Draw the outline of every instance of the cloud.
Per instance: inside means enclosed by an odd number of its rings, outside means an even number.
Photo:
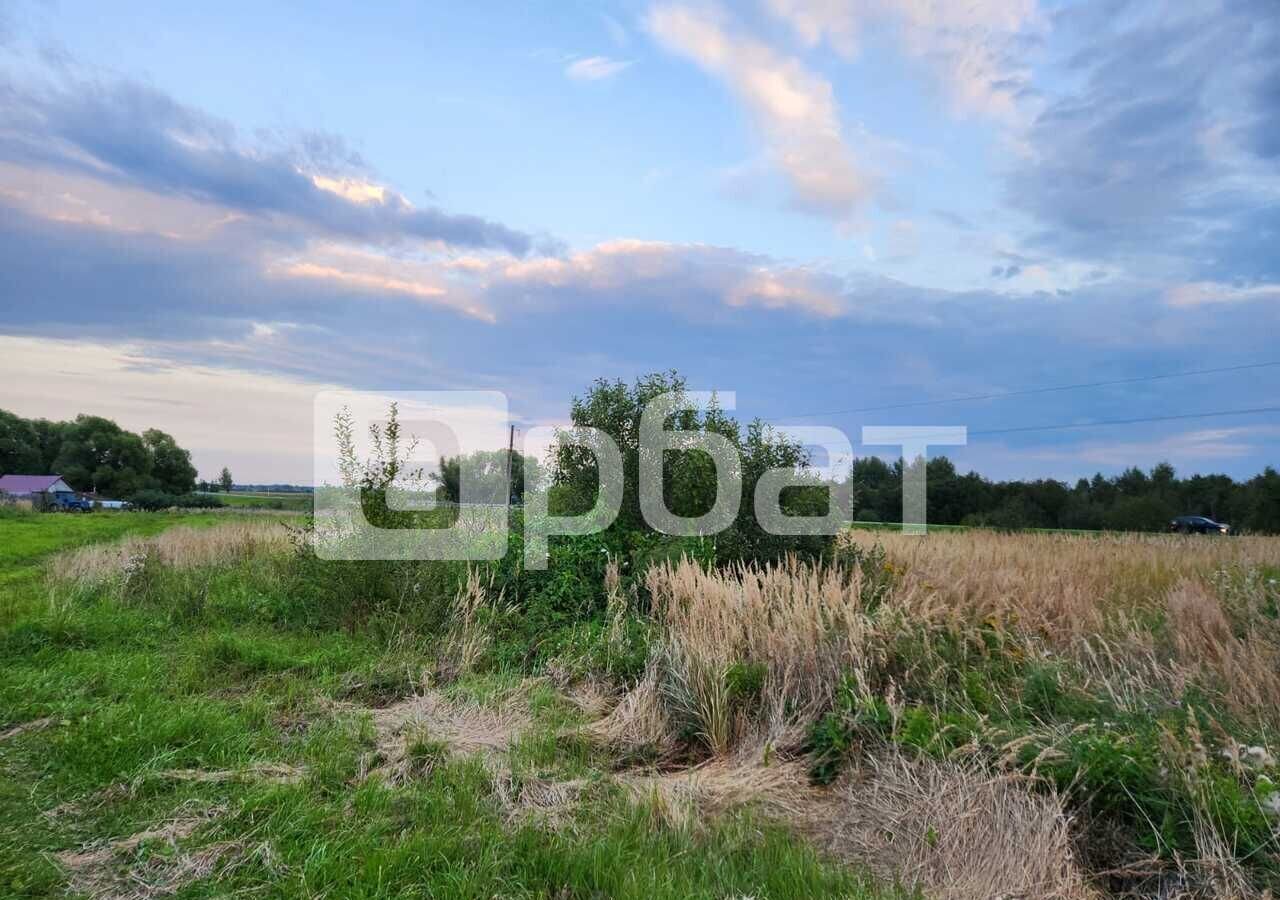
[[[295,146],[280,148],[245,144],[230,124],[183,105],[153,88],[132,81],[85,82],[35,88],[10,81],[0,84],[4,112],[0,112],[0,159],[36,172],[50,170],[94,179],[103,183],[215,205],[231,213],[284,224],[307,233],[385,244],[407,241],[437,241],[462,247],[495,249],[519,255],[529,252],[534,243],[532,236],[480,217],[416,207],[396,192],[345,171],[315,171],[315,166],[352,166],[360,161],[331,137],[310,135]]]
[[[10,397],[43,415],[122,408],[119,397],[200,398],[191,416],[222,409],[215,381],[164,380],[192,368],[205,371],[254,374],[267,379],[230,393],[245,417],[280,417],[272,399],[247,397],[249,390],[269,391],[273,380],[358,387],[503,390],[522,419],[563,416],[565,400],[600,376],[626,378],[675,366],[700,386],[737,390],[744,417],[803,413],[1185,370],[1187,358],[1267,359],[1280,323],[1280,303],[1169,307],[1162,291],[1134,283],[1100,285],[1071,294],[934,291],[861,271],[836,272],[727,247],[635,240],[607,241],[558,258],[518,258],[488,254],[393,257],[320,242],[265,259],[236,242],[135,233],[39,217],[7,206],[0,217],[0,303],[5,333],[29,339],[74,339],[77,344],[47,345],[38,362],[0,346],[0,379]],[[1222,409],[1225,390],[1238,407],[1264,406],[1274,389],[1267,380],[1204,377],[1097,391],[802,421],[837,424],[855,435],[860,424],[966,424],[975,429]],[[126,367],[150,378],[147,388],[104,372],[73,347],[134,347]],[[274,472],[285,466],[273,445],[241,444],[235,465]],[[1006,474],[1015,463],[979,445],[967,458]],[[1261,451],[1225,460],[1236,474],[1249,474],[1265,462]],[[1024,463],[1035,476],[1076,470],[1079,460],[1063,459],[1058,469]],[[150,425],[169,425],[169,414],[154,405],[141,409]],[[1145,442],[1166,432],[1133,430],[1120,439]],[[269,267],[276,260],[315,267],[289,273]],[[1061,360],[1059,377],[1044,379],[1044,359]],[[226,445],[210,443],[215,468]],[[546,366],[544,348],[554,348],[555,366]],[[1035,448],[1032,434],[1014,448]],[[309,466],[286,478],[305,480]]]
[[[318,244],[304,251],[271,261],[265,269],[269,278],[308,280],[373,296],[400,296],[437,306],[453,309],[484,322],[493,323],[497,321],[496,315],[462,283],[449,280],[447,266],[429,258],[404,258],[331,244]]]
[[[565,70],[565,74],[570,78],[576,80],[596,81],[611,78],[631,66],[631,61],[617,60],[602,56],[592,56],[576,60],[568,65]]]
[[[765,44],[731,28],[723,15],[714,9],[677,5],[658,5],[650,10],[645,23],[651,34],[669,50],[690,59],[728,84],[750,113],[767,146],[771,162],[783,175],[794,206],[804,211],[844,221],[863,206],[876,194],[876,176],[861,167],[845,140],[831,84],[795,59],[778,53]]]
[[[1169,461],[1177,467],[1196,471],[1202,464],[1245,458],[1264,448],[1260,444],[1271,444],[1280,434],[1280,427],[1261,425],[1191,431],[1143,441],[1100,442],[1084,441],[1064,451],[1036,451],[1027,455],[1041,459],[1073,459],[1096,465],[1118,468],[1134,465],[1135,460],[1152,461],[1156,460]]]
[[[1216,304],[1236,304],[1258,302],[1280,303],[1280,284],[1263,284],[1248,286],[1241,286],[1208,282],[1196,282],[1177,285],[1166,290],[1165,298],[1168,305],[1174,307],[1193,307]]]
[[[1258,242],[1257,216],[1273,219],[1280,194],[1277,170],[1260,135],[1280,131],[1280,104],[1269,88],[1280,74],[1275,6],[1268,2],[1216,3],[1165,8],[1120,0],[1104,6],[1076,5],[1060,11],[1054,19],[1061,58],[1048,80],[1059,86],[1025,134],[1026,154],[1014,163],[1007,182],[1007,199],[1013,208],[1030,215],[1039,226],[1028,242],[1039,248],[1083,259],[1119,260],[1154,275],[1185,275],[1217,268],[1233,269],[1227,277],[1242,277],[1241,265],[1267,268],[1260,246],[1251,251],[1251,261],[1235,247]]]
[[[7,389],[3,407],[22,416],[69,420],[79,413],[104,415],[137,432],[157,426],[173,434],[181,445],[191,450],[198,470],[209,478],[226,465],[243,481],[304,481],[311,467],[312,397],[333,384],[223,367],[214,368],[196,364],[170,365],[136,345],[78,340],[0,336],[0,367]],[[68,361],[55,374],[47,369],[50,358]]]
[[[887,24],[896,32],[900,45],[910,55],[927,63],[958,113],[981,115],[1013,124],[1021,123],[1029,93],[1030,71],[1022,60],[1026,34],[1036,28],[1039,18],[1035,0],[975,0],[971,2],[933,2],[929,0],[765,0],[765,9],[789,25],[804,44],[813,47],[825,41],[846,58],[852,58],[857,52],[862,31]]]

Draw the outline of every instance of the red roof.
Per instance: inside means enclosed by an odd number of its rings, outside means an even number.
[[[58,475],[5,475],[0,477],[0,491],[12,494],[38,493],[46,491],[62,477]]]

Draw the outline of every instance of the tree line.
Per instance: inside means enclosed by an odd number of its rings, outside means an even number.
[[[113,498],[130,499],[144,492],[156,492],[175,496],[188,494],[194,489],[197,472],[189,451],[179,446],[171,435],[153,428],[138,435],[103,417],[81,414],[71,421],[53,421],[41,418],[27,419],[0,409],[0,474],[58,474],[74,489]]]
[[[1172,465],[1162,461],[1147,472],[1134,466],[1111,478],[1100,473],[1072,484],[1052,479],[993,481],[974,471],[961,474],[947,457],[939,456],[922,463],[926,468],[928,522],[936,524],[961,524],[1013,529],[1030,528],[1101,529],[1128,531],[1162,530],[1175,515],[1205,515],[1244,531],[1280,533],[1280,474],[1273,466],[1243,482],[1219,473],[1179,478]],[[190,453],[157,428],[136,434],[101,416],[79,415],[72,421],[29,420],[0,409],[0,473],[59,474],[75,489],[128,500],[144,491],[184,496],[197,487]],[[685,379],[674,372],[646,376],[631,384],[599,380],[571,403],[572,427],[594,426],[612,435],[622,449],[627,484],[621,519],[635,526],[640,517],[636,490],[639,418],[645,402],[661,393],[685,391]],[[770,467],[809,468],[804,449],[757,421],[743,427],[714,406],[704,412],[684,411],[672,425],[679,429],[713,431],[729,438],[742,454],[746,510],[758,475]],[[904,459],[889,463],[877,456],[854,460],[849,477],[856,521],[901,521]],[[709,457],[699,451],[677,454],[664,468],[664,494],[673,513],[698,515],[714,500]],[[457,501],[461,469],[478,474],[493,503],[505,503],[507,450],[443,459],[434,475],[439,499]],[[573,448],[557,450],[549,461],[554,492],[565,509],[590,508],[596,486],[591,460]],[[767,540],[745,513],[728,540],[742,543],[744,552]],[[822,501],[804,490],[791,492],[784,506],[813,515]],[[524,458],[517,453],[512,460],[512,500],[524,498]],[[230,491],[231,474],[224,469],[219,486]]]
[[[1175,515],[1203,515],[1232,525],[1236,531],[1280,533],[1280,472],[1269,466],[1247,481],[1237,481],[1224,474],[1195,475],[1180,479],[1171,463],[1160,462],[1147,472],[1134,466],[1111,478],[1099,473],[1071,484],[1053,479],[1022,481],[992,481],[973,471],[961,475],[949,458],[940,455],[926,463],[927,509],[929,523],[973,525],[1012,529],[1033,528],[1096,529],[1127,531],[1162,531]],[[855,518],[865,521],[901,521],[903,459],[890,464],[875,456],[855,460],[850,473],[855,501]]]

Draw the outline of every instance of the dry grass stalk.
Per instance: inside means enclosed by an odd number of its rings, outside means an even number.
[[[153,561],[175,569],[191,569],[230,565],[254,556],[283,551],[290,547],[288,531],[276,521],[234,521],[203,528],[175,527],[153,537],[132,537],[113,543],[95,544],[57,555],[49,565],[50,576],[58,582],[91,585],[123,577],[142,560]]]
[[[755,743],[787,741],[795,737],[795,729],[826,707],[844,671],[862,664],[864,646],[873,626],[861,605],[861,574],[834,568],[814,568],[791,561],[777,566],[742,565],[725,574],[709,573],[687,559],[676,565],[665,564],[649,570],[647,584],[664,637],[657,662],[664,702],[679,718],[691,719],[712,751],[720,755],[749,734]],[[736,668],[748,682],[759,676],[758,698],[752,700],[752,714],[744,718],[732,704],[730,674]]]
[[[1180,579],[1226,568],[1274,564],[1280,557],[1280,540],[1268,537],[1238,537],[1216,540],[1196,536],[1134,535],[1081,536],[1050,534],[1003,534],[992,532],[933,532],[923,539],[898,533],[850,531],[839,539],[865,546],[881,543],[902,579],[897,592],[901,603],[919,614],[971,622],[992,621],[1017,623],[1023,629],[1034,629],[1055,642],[1066,643],[1080,634],[1096,631],[1110,615],[1121,610],[1148,607]]]
[[[41,730],[49,726],[53,723],[53,719],[47,717],[13,725],[0,732],[0,740],[6,740],[14,738],[26,733],[33,731]]]
[[[871,867],[874,872],[920,888],[926,896],[954,900],[987,900],[994,897],[1026,897],[1072,900],[1094,897],[1074,857],[1068,819],[1056,794],[1031,793],[1020,780],[991,774],[979,768],[894,756],[871,761],[861,773],[838,787],[833,801],[818,805],[807,826],[833,852]]]
[[[408,754],[414,741],[439,741],[454,755],[480,754],[488,766],[496,771],[506,767],[502,761],[513,739],[529,725],[529,718],[523,710],[514,706],[492,709],[475,705],[450,702],[434,691],[428,691],[387,707],[369,710],[375,730],[376,751],[364,762],[365,775],[378,774],[395,784],[408,778],[414,765]]]
[[[452,678],[472,671],[492,642],[492,625],[494,617],[505,611],[504,596],[501,590],[494,594],[494,574],[490,573],[487,583],[477,567],[468,567],[467,579],[459,588],[454,600],[450,629],[441,656],[441,673]]]
[[[645,804],[656,821],[666,826],[688,828],[701,821],[734,808],[754,806],[771,817],[793,824],[805,822],[814,804],[819,802],[824,793],[810,784],[804,764],[797,762],[785,762],[766,766],[757,761],[713,760],[698,766],[665,773],[628,773],[617,776],[617,781],[639,802]]]
[[[591,783],[585,779],[558,781],[524,775],[517,778],[508,773],[503,773],[494,778],[494,792],[505,813],[508,824],[535,822],[542,827],[557,830],[572,826],[576,807]]]
[[[617,560],[611,558],[606,566],[604,581],[606,596],[606,616],[608,624],[609,645],[611,652],[615,652],[622,646],[626,617],[631,606],[621,584],[620,569]]]
[[[648,750],[655,751],[661,758],[673,752],[672,729],[662,698],[660,684],[661,675],[652,661],[639,684],[625,695],[605,716],[588,724],[583,731],[587,736],[627,756]]]
[[[1276,703],[1280,695],[1280,642],[1274,625],[1263,632],[1267,618],[1259,616],[1248,625],[1243,637],[1237,636],[1218,596],[1200,579],[1184,579],[1175,585],[1166,596],[1167,619],[1178,662],[1208,673],[1228,708],[1240,717],[1280,725]]]
[[[306,773],[303,768],[281,763],[258,763],[238,769],[217,770],[195,769],[181,769],[165,770],[154,773],[156,779],[205,783],[248,782],[280,784],[294,784],[300,782]]]
[[[180,850],[178,844],[192,835],[201,827],[226,811],[222,806],[206,809],[182,810],[163,824],[114,841],[96,843],[77,850],[58,854],[57,859],[67,872],[71,890],[98,900],[130,900],[173,895],[191,882],[208,876],[230,855],[239,853],[243,848],[237,842],[221,842],[193,850]],[[169,855],[152,854],[140,859],[133,859],[144,844],[166,842],[174,851]]]

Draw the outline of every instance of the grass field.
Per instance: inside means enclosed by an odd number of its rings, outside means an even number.
[[[427,642],[285,624],[292,586],[279,522],[133,514],[119,517],[35,517],[0,519],[0,546],[5,547],[0,684],[0,892],[6,896],[56,896],[68,891],[97,896],[181,895],[551,897],[890,896],[854,870],[822,858],[792,831],[748,809],[736,809],[696,827],[670,819],[659,785],[612,777],[614,760],[580,735],[593,713],[546,680],[498,670],[462,676],[436,686]],[[51,561],[55,552],[132,534],[125,548],[85,548]],[[47,562],[63,575],[47,583],[40,574]],[[215,566],[201,552],[226,554]]]
[[[212,494],[230,507],[247,508],[280,509],[299,512],[307,512],[311,509],[312,495],[307,493],[282,493],[238,492]]]
[[[863,528],[841,536],[826,564],[711,566],[593,535],[555,545],[548,573],[523,572],[511,559],[481,568],[442,563],[325,563],[299,552],[285,520],[222,514],[0,517],[0,894],[112,896],[805,897],[1260,897],[1279,872],[1280,539],[940,532],[923,539]],[[706,544],[676,544],[696,557]]]

